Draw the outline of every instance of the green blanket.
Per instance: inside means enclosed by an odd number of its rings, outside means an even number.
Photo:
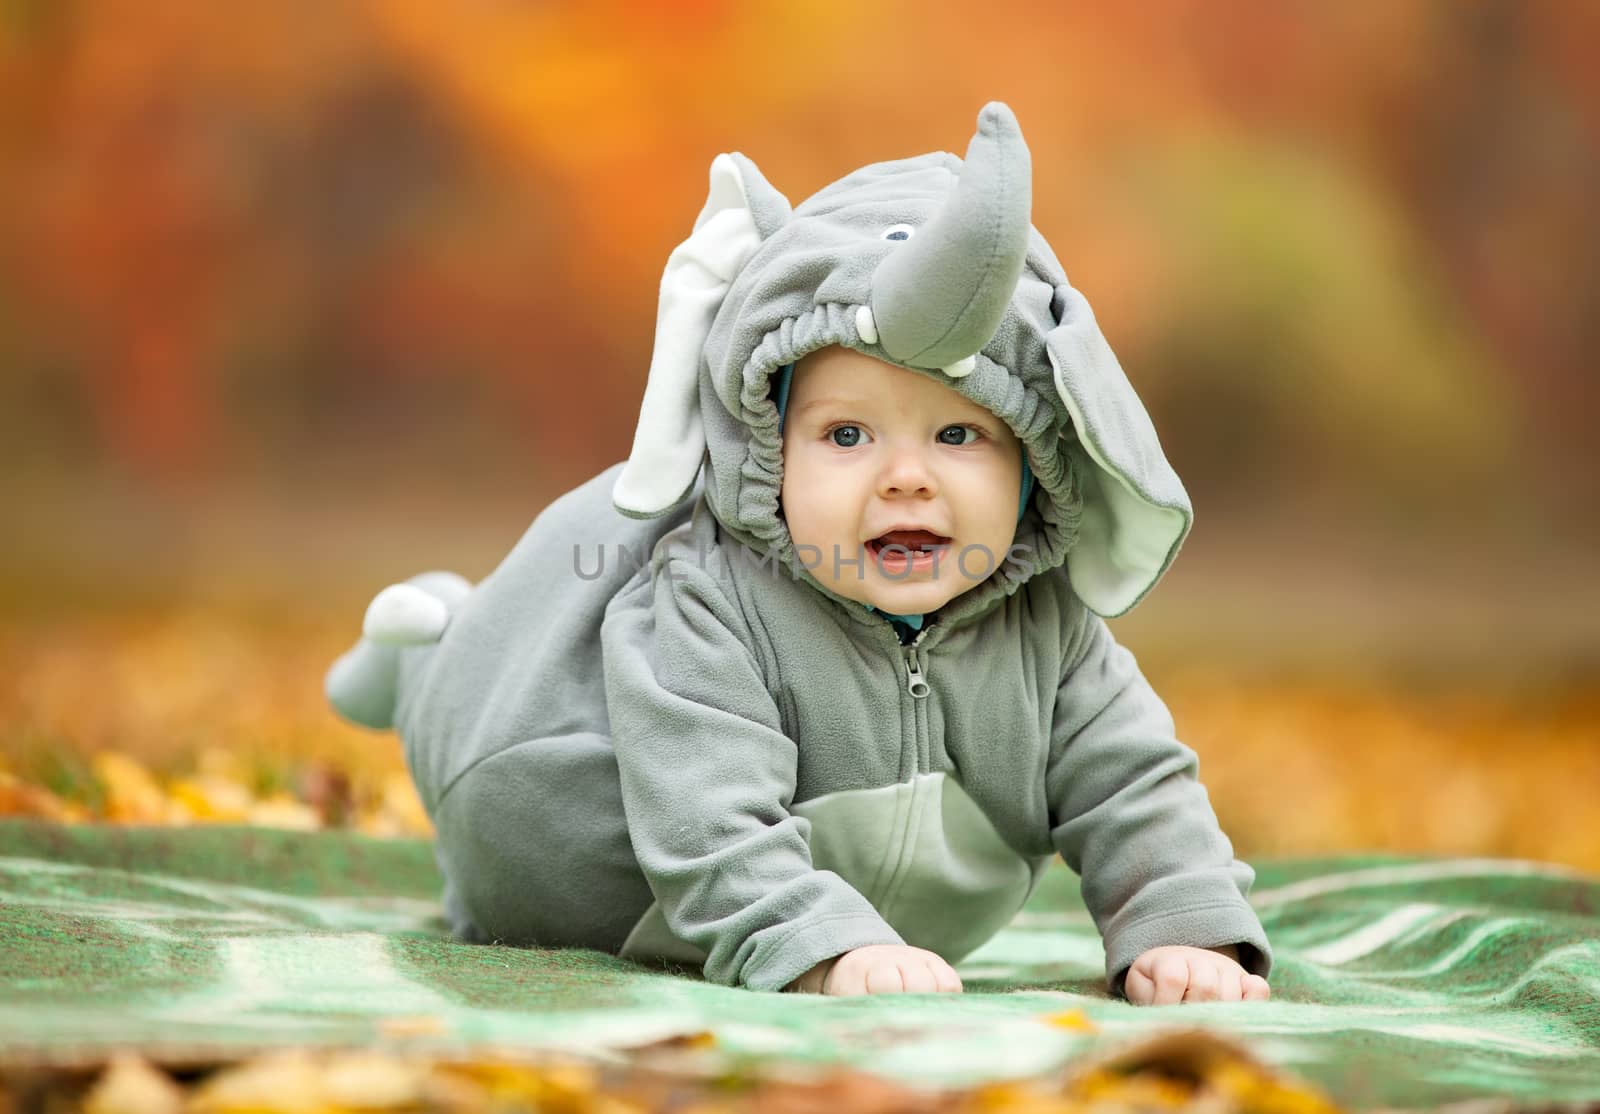
[[[1069,871],[1057,864],[1012,926],[960,965],[965,995],[840,999],[745,992],[591,953],[458,945],[444,936],[436,902],[437,879],[427,843],[248,829],[120,829],[0,822],[0,1063],[86,1060],[123,1046],[173,1058],[233,1057],[287,1044],[417,1044],[457,1053],[464,1047],[546,1047],[595,1053],[708,1029],[720,1053],[743,1065],[766,1058],[854,1066],[922,1086],[953,1086],[1044,1072],[1101,1043],[1181,1023],[1237,1034],[1262,1058],[1318,1083],[1349,1106],[1424,1106],[1491,1093],[1532,1100],[1600,1098],[1600,879],[1546,863],[1475,859],[1356,858],[1260,862],[1252,897],[1277,951],[1272,1002],[1135,1008],[1103,994],[1101,945]],[[1078,1008],[1098,1027],[1093,1033],[1042,1020]]]

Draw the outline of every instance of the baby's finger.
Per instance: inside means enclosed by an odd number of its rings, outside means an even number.
[[[831,996],[855,996],[868,994],[865,984],[863,965],[847,953],[829,970],[823,985],[823,994]]]
[[[959,993],[963,991],[963,985],[960,977],[951,964],[935,953],[930,962],[936,976],[940,992],[952,992]]]
[[[953,968],[946,962],[940,961],[935,967],[937,990],[942,993],[963,993],[963,985],[959,976]]]
[[[937,978],[928,963],[917,958],[899,961],[898,967],[901,973],[904,991],[908,993],[937,993]]]
[[[1153,1001],[1155,990],[1153,981],[1140,966],[1135,965],[1129,969],[1124,981],[1124,992],[1129,1002],[1135,1005],[1148,1005]]]
[[[1220,973],[1220,980],[1218,996],[1219,1001],[1233,1002],[1241,1000],[1243,993],[1242,989],[1245,972],[1235,964],[1228,964]]]
[[[1181,1001],[1189,983],[1190,972],[1187,960],[1180,953],[1170,953],[1160,956],[1156,961],[1153,976],[1155,988],[1152,1005],[1176,1004]]]
[[[1259,975],[1247,974],[1243,980],[1243,999],[1249,1001],[1265,1001],[1270,999],[1270,987],[1266,980]]]
[[[1184,994],[1183,1001],[1189,1002],[1218,1000],[1220,990],[1220,979],[1217,964],[1203,959],[1189,964],[1189,979],[1188,988]]]
[[[900,968],[892,961],[877,962],[867,970],[865,978],[865,991],[869,994],[902,993],[905,987]]]

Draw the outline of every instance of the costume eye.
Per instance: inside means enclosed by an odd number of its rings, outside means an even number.
[[[979,438],[979,432],[975,427],[964,425],[954,425],[946,427],[939,432],[938,437],[941,444],[958,446],[970,443]],[[948,437],[952,433],[956,435],[953,440]]]
[[[911,225],[902,223],[891,226],[882,233],[882,239],[896,241],[908,240],[915,234],[916,229]]]
[[[846,424],[833,427],[827,434],[831,442],[840,447],[854,447],[860,443],[862,435],[861,429],[857,426]]]

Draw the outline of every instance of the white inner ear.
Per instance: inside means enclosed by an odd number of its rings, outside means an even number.
[[[1088,468],[1081,479],[1084,504],[1077,539],[1067,558],[1070,579],[1077,596],[1097,614],[1114,617],[1125,612],[1148,590],[1165,567],[1174,546],[1187,531],[1188,517],[1182,510],[1152,503],[1108,453],[1101,437],[1130,439],[1135,443],[1126,451],[1161,457],[1156,435],[1081,295],[1073,291],[1078,304],[1047,337],[1046,350],[1052,365],[1054,384],[1076,430]],[[1080,390],[1100,391],[1102,404],[1123,402],[1122,407],[1102,408],[1102,416],[1115,412],[1114,428],[1096,429],[1086,418],[1083,403],[1069,383],[1065,359],[1071,354]]]
[[[704,430],[699,408],[699,368],[710,327],[732,282],[761,242],[735,162],[724,154],[712,161],[709,206],[723,205],[670,254],[661,283],[654,350],[630,456],[613,489],[613,502],[622,513],[644,516],[659,514],[678,504],[695,483],[705,450]]]

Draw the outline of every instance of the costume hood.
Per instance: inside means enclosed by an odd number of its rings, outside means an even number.
[[[691,235],[670,254],[661,285],[655,346],[632,450],[612,492],[617,511],[636,519],[664,516],[695,492],[704,467],[704,494],[712,514],[734,540],[802,569],[778,507],[783,463],[772,377],[783,366],[832,343],[934,378],[1005,420],[1021,441],[1036,479],[1035,492],[1016,529],[1014,558],[940,610],[949,621],[980,611],[1033,576],[1065,564],[1073,590],[1086,606],[1105,617],[1126,613],[1151,589],[1175,556],[1193,520],[1189,497],[1162,453],[1154,428],[1080,294],[1030,221],[1031,163],[1019,126],[1007,105],[993,101],[981,110],[965,160],[943,151],[872,164],[831,183],[794,209],[743,153],[720,154],[711,163],[709,196]],[[801,571],[813,587],[852,607],[861,608]]]

